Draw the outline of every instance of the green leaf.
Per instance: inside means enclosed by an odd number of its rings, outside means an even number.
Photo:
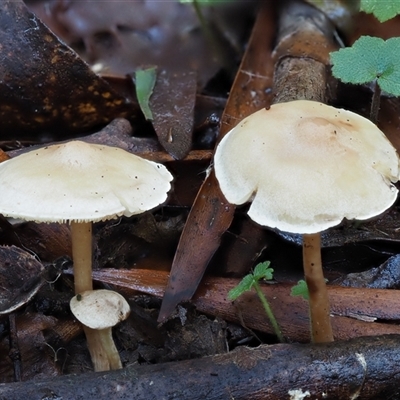
[[[291,296],[300,296],[304,299],[308,301],[309,299],[309,293],[307,285],[308,284],[304,281],[306,280],[299,280],[297,284],[291,288]]]
[[[254,279],[253,274],[247,274],[238,285],[229,291],[228,295],[228,299],[234,301],[232,300],[236,300],[239,297],[245,292],[251,290],[251,287],[252,289],[254,283]]]
[[[270,262],[266,261],[258,264],[255,268],[253,272],[245,276],[239,284],[234,288],[229,291],[228,295],[228,299],[232,300],[232,301],[236,299],[240,296],[245,292],[251,290],[255,283],[261,279],[270,280],[273,278],[273,269],[269,268]]]
[[[139,105],[144,115],[147,120],[152,120],[153,118],[152,112],[149,105],[149,100],[153,92],[154,87],[156,80],[156,67],[151,67],[146,69],[139,69],[135,71],[135,76],[136,94]]]
[[[367,13],[371,13],[381,22],[386,21],[394,17],[400,13],[400,0],[392,0],[388,1],[378,0],[361,0],[360,7],[360,11],[363,11]]]
[[[270,262],[268,261],[264,261],[266,262],[259,263],[255,268],[253,272],[253,276],[256,281],[258,281],[261,279],[269,280],[273,279],[273,271],[275,271],[271,268],[269,268]]]
[[[362,36],[350,47],[344,48],[330,54],[331,58],[333,75],[345,83],[364,84],[376,80],[382,90],[396,96],[400,96],[400,37],[391,38],[386,41],[380,38],[367,36]]]
[[[378,83],[383,91],[392,94],[396,96],[400,96],[400,37],[394,37],[385,41],[385,45],[384,52],[381,56],[388,56],[387,64],[386,69],[381,75],[378,79]]]

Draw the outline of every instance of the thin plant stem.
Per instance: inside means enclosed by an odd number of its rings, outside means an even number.
[[[194,0],[193,2],[193,6],[197,17],[203,29],[206,30],[208,29],[208,24],[205,19],[203,15],[202,11],[199,4],[197,0]]]
[[[205,18],[198,0],[194,0],[192,3],[197,17],[200,23],[201,29],[203,30],[204,36],[209,43],[214,56],[224,67],[229,72],[232,58],[227,50],[228,49],[227,44],[223,42],[218,31],[211,26],[211,25]]]
[[[278,323],[267,300],[260,287],[259,283],[255,280],[254,279],[253,286],[259,298],[268,317],[275,333],[281,343],[285,342],[285,340],[282,333]]]
[[[373,93],[371,103],[370,115],[370,119],[373,123],[377,124],[378,120],[380,105],[381,89],[377,81],[378,80],[375,80],[373,89]]]

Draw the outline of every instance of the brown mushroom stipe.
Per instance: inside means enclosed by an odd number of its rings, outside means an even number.
[[[299,100],[272,105],[268,110],[262,109],[243,120],[223,138],[217,148],[214,159],[215,172],[223,194],[230,203],[239,205],[252,201],[248,215],[259,224],[284,231],[303,234],[303,260],[305,277],[310,295],[310,314],[312,338],[314,342],[333,341],[329,312],[329,302],[322,270],[320,247],[320,232],[338,224],[345,218],[364,220],[379,215],[391,206],[397,198],[397,190],[393,183],[399,179],[399,159],[396,151],[382,132],[370,121],[354,113],[311,101]]]
[[[107,365],[113,370],[122,368],[121,361],[112,337],[112,327],[129,316],[130,310],[129,304],[120,294],[110,290],[88,290],[74,296],[70,302],[70,307],[73,314],[86,328],[86,330],[92,333],[88,338],[88,340],[94,339],[90,344],[92,358],[100,360],[105,359],[101,352],[106,351],[107,357]]]
[[[72,248],[74,271],[74,277],[75,293],[77,294],[87,290],[93,290],[92,279],[92,267],[88,268],[88,260],[92,260],[92,223],[90,222],[82,223],[75,222],[71,221],[70,226],[71,230]]]
[[[92,290],[92,222],[108,220],[123,216],[129,217],[152,209],[166,201],[173,177],[164,166],[141,158],[118,148],[75,141],[49,146],[23,154],[0,164],[0,185],[2,189],[0,199],[0,213],[8,217],[13,217],[36,222],[70,222],[74,266],[75,292],[79,293],[88,290]],[[107,359],[94,359],[91,350],[92,360],[96,371],[109,369]],[[95,331],[84,327],[88,342],[89,350],[98,335]]]

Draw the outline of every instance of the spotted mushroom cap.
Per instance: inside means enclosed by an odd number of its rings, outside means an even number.
[[[259,110],[242,121],[223,138],[217,148],[214,159],[215,173],[223,194],[230,203],[239,205],[252,201],[248,214],[253,220],[262,225],[293,233],[316,233],[338,224],[345,218],[365,220],[380,214],[391,206],[397,198],[398,191],[393,184],[399,178],[399,159],[396,151],[384,134],[370,121],[352,112],[311,101],[299,100],[291,102],[275,104],[268,109]]]
[[[71,141],[66,143],[49,146],[25,153],[0,164],[0,213],[6,216],[39,222],[96,221],[111,219],[120,216],[131,216],[152,209],[166,201],[173,177],[163,165],[143,159],[122,149],[103,145],[90,144],[80,141]]]
[[[74,296],[70,301],[70,308],[75,317],[83,324],[93,329],[106,329],[114,326],[128,317],[130,313],[130,307],[124,297],[118,293],[110,290],[101,289],[99,290],[88,290]]]

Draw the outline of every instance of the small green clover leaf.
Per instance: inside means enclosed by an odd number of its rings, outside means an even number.
[[[332,71],[333,75],[345,83],[362,84],[368,83],[376,80],[381,89],[386,92],[396,96],[400,96],[400,37],[391,38],[386,41],[378,37],[362,36],[350,47],[344,48],[331,53]]]
[[[253,272],[254,279],[258,281],[262,279],[267,280],[272,280],[273,278],[273,274],[274,270],[273,269],[269,267],[270,263],[269,261],[264,261],[266,262],[259,263],[255,268]]]
[[[278,338],[280,342],[284,342],[284,338],[275,317],[269,304],[258,282],[262,279],[269,280],[273,279],[273,269],[269,268],[270,262],[266,261],[267,262],[260,263],[256,266],[253,272],[245,276],[237,286],[230,290],[228,294],[228,298],[233,301],[235,300],[245,292],[250,290],[254,288],[257,294],[270,321],[275,333]]]
[[[299,280],[297,284],[291,288],[291,296],[301,296],[304,300],[309,301],[309,293],[306,281],[304,280]]]
[[[149,105],[149,100],[153,92],[154,87],[156,80],[156,67],[151,67],[146,69],[139,69],[135,71],[135,78],[136,94],[139,105],[144,115],[147,120],[152,120],[153,118],[152,112]]]
[[[307,284],[305,280],[299,280],[298,283],[291,288],[291,296],[296,297],[294,296],[299,296],[303,298],[304,300],[309,301],[309,292]],[[327,278],[326,280],[325,278],[325,282],[328,282]]]
[[[361,0],[360,7],[360,11],[363,11],[367,13],[372,13],[380,22],[384,22],[394,17],[400,13],[400,1],[398,0],[385,1],[379,0]]]
[[[273,269],[269,268],[270,262],[266,261],[267,262],[260,263],[256,266],[253,272],[245,276],[239,284],[234,288],[229,291],[228,296],[229,300],[235,300],[239,297],[245,292],[251,290],[255,283],[262,279],[269,280],[273,279]]]
[[[232,301],[236,300],[239,297],[245,292],[250,290],[253,286],[254,282],[254,275],[250,274],[244,277],[237,286],[230,290],[228,294],[228,299]]]

